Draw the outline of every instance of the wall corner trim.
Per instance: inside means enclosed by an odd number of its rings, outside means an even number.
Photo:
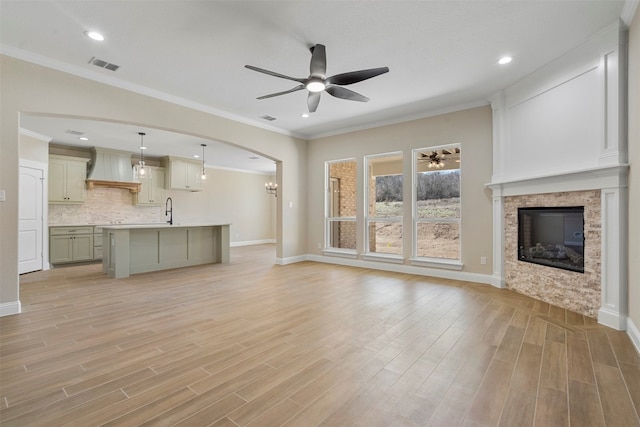
[[[21,305],[20,301],[11,301],[13,302],[1,303],[0,304],[0,317],[12,315],[21,313]]]

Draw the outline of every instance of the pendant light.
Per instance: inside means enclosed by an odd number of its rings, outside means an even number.
[[[205,163],[205,150],[206,144],[201,144],[202,148],[202,171],[201,178],[202,180],[206,180]]]
[[[140,160],[138,166],[138,174],[142,176],[146,174],[144,158],[144,150],[146,150],[146,148],[143,143],[143,138],[146,134],[143,132],[138,132],[141,138],[140,147]]]

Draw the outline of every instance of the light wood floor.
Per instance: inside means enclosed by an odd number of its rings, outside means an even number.
[[[171,425],[190,426],[425,426],[640,426],[640,357],[625,334],[598,325],[592,320],[508,291],[469,283],[307,262],[284,266],[273,265],[276,250],[270,245],[232,249],[232,263],[145,274],[113,281],[101,273],[100,265],[76,266],[25,275],[21,279],[22,314],[1,318],[0,419],[1,427],[18,426]]]

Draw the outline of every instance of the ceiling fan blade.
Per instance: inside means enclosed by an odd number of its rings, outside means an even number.
[[[257,67],[249,65],[245,65],[245,68],[276,77],[294,81],[301,83],[305,83],[306,79],[290,77],[282,74],[271,71]]]
[[[368,100],[370,99],[358,93],[342,87],[338,86],[329,86],[324,90],[331,95],[338,98],[355,101],[364,102],[370,101]]]
[[[330,84],[347,85],[365,80],[385,73],[389,71],[389,67],[382,67],[376,68],[363,70],[344,73],[335,75],[330,77],[326,79],[326,82]]]
[[[312,56],[310,66],[310,74],[324,78],[326,75],[326,50],[324,45],[320,44],[316,44],[312,50]]]
[[[264,99],[282,95],[290,93],[304,89],[305,86],[301,84],[301,85],[295,87],[289,90],[276,93],[274,93],[258,97],[257,99]]]
[[[309,112],[312,113],[316,112],[317,108],[319,104],[321,92],[309,92],[307,101],[308,105]]]

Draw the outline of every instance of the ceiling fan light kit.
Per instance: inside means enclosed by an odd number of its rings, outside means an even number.
[[[310,47],[312,54],[310,65],[310,75],[306,78],[297,78],[249,65],[245,65],[245,68],[276,77],[301,83],[299,85],[289,90],[261,96],[256,99],[265,99],[290,93],[305,89],[309,90],[307,101],[308,108],[310,113],[315,112],[319,104],[321,92],[325,91],[331,95],[337,98],[361,102],[366,102],[370,99],[352,90],[347,89],[342,86],[359,82],[388,72],[390,68],[386,67],[375,68],[343,73],[328,77],[326,77],[326,49],[324,45],[320,44]]]

